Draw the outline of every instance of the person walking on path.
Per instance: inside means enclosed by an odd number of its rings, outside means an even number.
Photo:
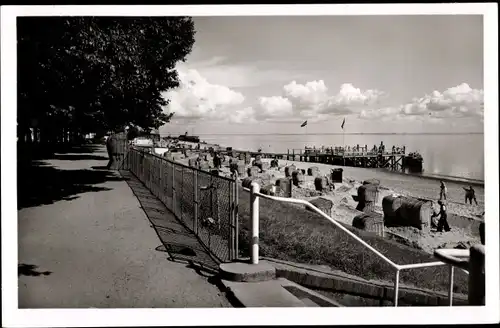
[[[466,205],[468,200],[472,206],[472,200],[474,200],[475,204],[478,205],[478,203],[475,196],[475,191],[472,186],[469,186],[469,188],[463,188],[465,191],[465,203]]]
[[[445,181],[440,181],[440,199],[438,200],[447,200],[447,188],[444,182]]]
[[[451,229],[447,221],[447,210],[445,205],[443,201],[439,199],[438,204],[440,205],[440,209],[439,213],[432,214],[431,221],[433,217],[440,216],[437,226],[437,232],[442,232],[444,227],[445,232],[449,232]]]

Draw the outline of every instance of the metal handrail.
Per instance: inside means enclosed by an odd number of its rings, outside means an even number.
[[[438,249],[434,251],[434,256],[446,263],[462,269],[462,271],[468,273],[470,253],[469,250],[459,249]]]
[[[260,187],[257,183],[253,182],[251,184],[251,189],[243,187],[244,190],[250,193],[251,197],[252,237],[253,242],[252,247],[252,263],[257,264],[258,262],[258,224],[259,222],[258,197],[260,197],[274,201],[304,205],[332,223],[358,242],[385,262],[393,267],[396,271],[394,285],[394,306],[398,307],[399,285],[399,276],[401,270],[438,266],[445,265],[449,265],[449,305],[452,306],[453,294],[453,287],[454,265],[442,262],[442,261],[402,265],[395,263],[342,225],[309,202],[304,200],[298,199],[280,197],[268,195],[260,193]]]

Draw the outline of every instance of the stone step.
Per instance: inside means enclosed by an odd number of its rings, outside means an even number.
[[[307,307],[319,307],[321,306],[311,300],[310,298],[300,298],[300,302],[301,300],[305,305]]]
[[[241,282],[222,280],[222,283],[226,290],[226,293],[238,300],[243,307],[341,307],[342,305],[315,292],[282,278],[272,280],[253,282]]]

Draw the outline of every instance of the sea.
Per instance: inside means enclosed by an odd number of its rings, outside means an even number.
[[[423,156],[424,161],[423,166],[424,170],[421,175],[429,177],[484,183],[484,134],[475,134],[218,134],[199,134],[200,139],[209,143],[214,143],[224,147],[233,147],[234,149],[256,151],[260,148],[265,152],[287,153],[287,149],[304,149],[305,146],[318,148],[322,146],[331,147],[344,145],[353,147],[357,145],[361,147],[366,145],[370,148],[383,142],[386,149],[390,149],[394,146],[399,147],[406,146],[406,153],[417,152]]]

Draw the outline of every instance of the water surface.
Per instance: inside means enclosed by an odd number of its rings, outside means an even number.
[[[406,146],[406,153],[417,151],[424,157],[424,175],[440,177],[452,177],[484,181],[484,134],[345,134],[303,134],[261,134],[257,135],[211,134],[200,135],[200,139],[210,142],[217,143],[222,146],[230,146],[236,149],[251,150],[255,151],[261,147],[263,151],[287,153],[287,149],[302,149],[306,146],[312,147],[348,145],[352,147],[358,145],[362,146],[366,145],[371,148],[383,141],[387,150],[394,146]]]

